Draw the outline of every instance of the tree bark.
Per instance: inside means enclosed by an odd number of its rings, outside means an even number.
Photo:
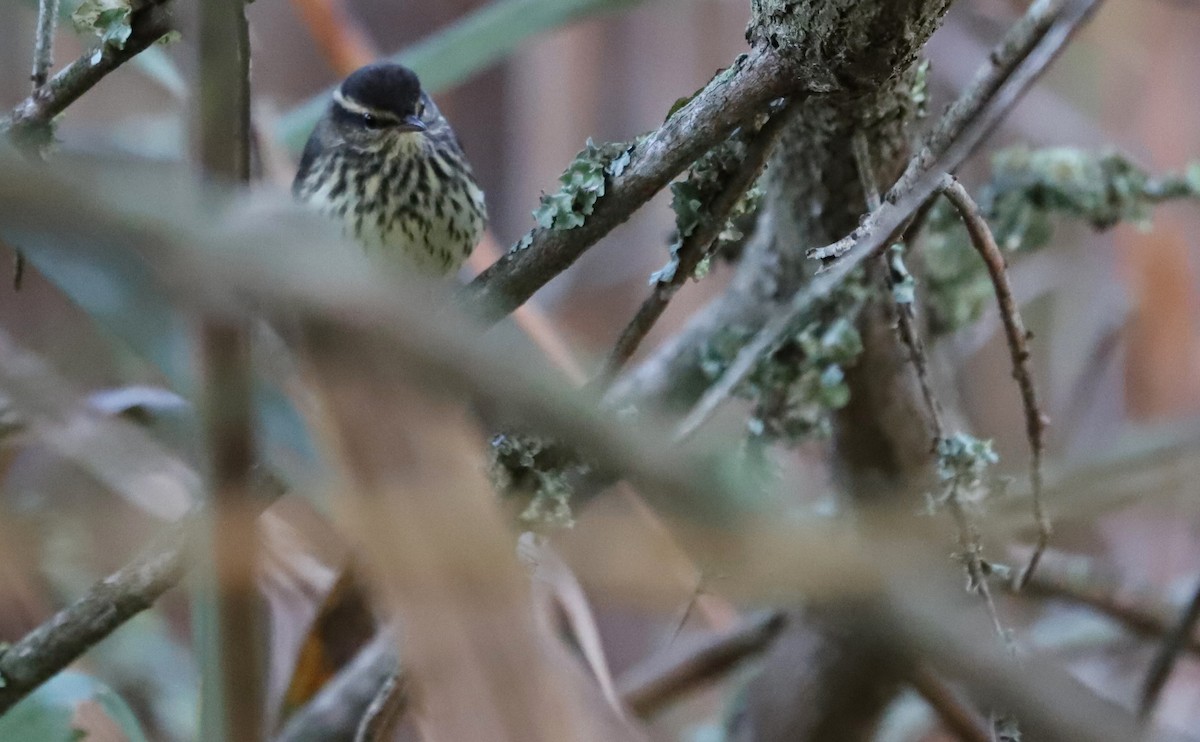
[[[749,246],[730,296],[712,311],[719,325],[760,323],[765,308],[788,298],[810,277],[813,266],[805,257],[806,249],[831,243],[853,230],[867,207],[864,181],[883,191],[898,177],[908,157],[918,110],[912,96],[921,50],[949,7],[949,0],[806,0],[754,0],[748,40],[789,52],[813,78],[827,81],[828,93],[810,98],[780,143],[767,174],[765,204],[754,242]],[[868,740],[900,684],[904,668],[887,649],[866,640],[849,619],[853,605],[812,608],[771,651],[759,676],[750,683],[736,738],[765,742],[789,740]],[[841,492],[853,503],[870,500],[879,493],[917,493],[930,475],[931,428],[907,356],[891,328],[890,299],[877,266],[868,266],[867,280],[879,290],[858,321],[865,349],[856,366],[846,371],[852,401],[835,419],[835,464]],[[866,142],[872,173],[861,175],[854,152],[856,137]]]

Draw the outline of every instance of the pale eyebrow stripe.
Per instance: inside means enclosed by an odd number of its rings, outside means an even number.
[[[353,114],[360,115],[368,114],[393,121],[399,122],[400,118],[389,112],[370,108],[349,98],[345,97],[339,88],[333,95],[333,99],[336,104],[345,110]]]

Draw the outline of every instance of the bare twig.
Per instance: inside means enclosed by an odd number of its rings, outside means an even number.
[[[732,69],[715,77],[702,91],[632,151],[629,165],[607,185],[606,192],[582,226],[569,230],[537,228],[528,236],[526,245],[507,254],[479,276],[464,290],[464,302],[478,315],[494,322],[527,300],[535,291],[572,264],[578,257],[658,192],[675,176],[771,100],[789,93],[799,95],[799,82],[775,54],[757,50],[736,60]]]
[[[796,106],[788,105],[776,111],[757,133],[750,135],[745,157],[735,172],[730,173],[720,192],[706,210],[706,217],[683,241],[676,253],[678,264],[669,280],[655,283],[650,295],[643,301],[634,317],[622,332],[606,361],[601,378],[612,378],[632,356],[651,329],[662,315],[670,301],[692,275],[705,257],[711,254],[712,246],[725,227],[728,217],[744,194],[756,181],[766,164],[767,159],[782,130]]]
[[[746,624],[724,633],[707,638],[681,655],[676,651],[666,658],[652,658],[630,670],[619,682],[621,698],[638,717],[648,718],[688,692],[722,677],[744,660],[765,650],[785,626],[786,618],[781,612],[769,612],[748,620]]]
[[[989,723],[965,700],[926,664],[916,664],[909,679],[915,689],[935,711],[947,729],[964,742],[992,742],[993,737],[989,729]]]
[[[97,50],[86,53],[55,75],[14,108],[9,117],[0,123],[0,131],[7,130],[11,138],[18,142],[27,141],[50,124],[53,119],[106,76],[160,39],[173,28],[172,19],[173,3],[169,0],[150,3],[134,11],[130,19],[131,35],[120,48],[114,43],[105,43]]]
[[[57,23],[59,4],[59,0],[40,0],[35,41],[34,56],[31,77],[33,93],[45,84],[48,78],[49,71],[53,64],[53,44]]]
[[[1043,474],[1042,467],[1046,421],[1041,409],[1033,379],[1027,342],[1030,335],[1025,328],[1015,301],[1009,281],[1006,262],[977,204],[957,179],[947,174],[943,180],[942,191],[962,217],[973,245],[984,261],[993,285],[1013,364],[1013,375],[1019,386],[1025,414],[1026,433],[1030,448],[1030,469],[1031,501],[1038,532],[1036,546],[1026,566],[1017,576],[1015,585],[1018,590],[1027,584],[1038,564],[1051,536],[1051,524],[1043,506],[1042,497]]]
[[[708,389],[677,429],[677,438],[687,438],[706,421],[754,369],[760,359],[772,352],[795,322],[821,300],[825,299],[860,265],[882,253],[911,214],[941,187],[942,173],[954,170],[978,145],[1065,48],[1068,41],[1097,8],[1102,0],[1038,0],[998,45],[970,88],[959,97],[890,191],[871,222],[872,228],[840,253],[844,255],[770,317],[759,332],[739,352],[719,379]],[[813,256],[833,256],[833,252],[817,250]]]
[[[1139,716],[1144,722],[1152,717],[1154,709],[1179,656],[1190,644],[1195,642],[1195,631],[1200,619],[1200,583],[1198,583],[1187,606],[1177,621],[1165,635],[1147,674],[1143,687],[1139,705]]]

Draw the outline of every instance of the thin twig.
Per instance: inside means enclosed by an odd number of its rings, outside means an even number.
[[[383,742],[389,738],[396,723],[400,719],[407,704],[407,682],[398,668],[385,681],[364,713],[355,735],[354,742]]]
[[[927,664],[918,664],[913,670],[909,678],[913,687],[929,704],[937,714],[946,728],[964,742],[990,742],[993,738],[990,724],[939,676]]]
[[[674,652],[663,658],[655,657],[631,669],[619,682],[621,697],[636,716],[647,719],[685,694],[699,687],[722,677],[744,660],[765,650],[784,628],[787,621],[783,613],[772,611],[750,619],[743,625],[726,632],[707,638],[682,653]]]
[[[1005,641],[1007,637],[987,577],[982,558],[982,538],[977,527],[970,517],[963,501],[960,483],[957,478],[949,484],[946,501],[956,525],[961,555],[966,565],[971,589],[978,591],[983,598],[987,612],[999,637]],[[946,438],[940,402],[933,390],[928,368],[928,359],[923,339],[914,322],[915,314],[911,303],[894,301],[897,334],[909,353],[934,434],[933,452],[936,452],[938,444]],[[920,230],[925,215],[920,212],[906,229],[901,241],[904,245],[911,244]],[[893,288],[890,266],[886,266],[889,289]],[[922,208],[923,212],[931,206],[930,201]]]
[[[1139,717],[1144,722],[1149,720],[1180,654],[1194,641],[1196,627],[1200,620],[1200,583],[1198,583],[1187,606],[1175,624],[1165,635],[1150,667],[1143,686],[1139,707]]]
[[[169,0],[153,2],[133,12],[130,20],[131,34],[121,47],[113,43],[104,43],[99,49],[86,53],[56,74],[15,107],[8,118],[0,122],[0,131],[7,130],[13,141],[24,142],[49,125],[53,119],[106,76],[159,40],[173,28],[173,3]]]
[[[1024,326],[1008,277],[1006,261],[978,205],[958,180],[948,173],[944,178],[941,190],[962,217],[973,245],[984,261],[993,285],[1013,364],[1013,375],[1019,386],[1025,415],[1026,433],[1030,449],[1030,469],[1031,501],[1038,532],[1035,548],[1026,566],[1018,575],[1015,584],[1017,591],[1026,585],[1034,572],[1048,544],[1052,529],[1042,501],[1043,474],[1042,465],[1046,419],[1042,412],[1033,379],[1027,342],[1030,336]]]
[[[1071,556],[1048,550],[1038,570],[1031,578],[1026,590],[1041,596],[1057,598],[1085,605],[1120,623],[1135,634],[1145,637],[1162,637],[1170,633],[1182,609],[1155,592],[1144,590],[1123,590],[1113,576],[1098,568],[1092,559],[1080,556]],[[1200,655],[1200,637],[1194,631],[1183,639],[1183,648],[1193,654]]]
[[[796,106],[788,104],[776,111],[757,133],[749,136],[745,156],[737,169],[729,174],[719,193],[706,208],[706,217],[683,241],[676,253],[677,264],[674,272],[669,280],[655,283],[650,295],[643,301],[634,317],[622,332],[606,361],[600,378],[611,379],[632,356],[663,313],[671,300],[692,275],[705,257],[709,256],[731,213],[747,190],[752,187],[766,165],[768,157]]]
[[[871,221],[873,228],[847,248],[837,260],[769,318],[760,331],[740,351],[721,376],[705,393],[676,430],[676,439],[687,438],[707,420],[753,370],[761,358],[773,352],[787,332],[813,305],[829,296],[859,265],[881,254],[913,212],[940,188],[943,173],[953,171],[982,141],[1064,49],[1070,39],[1099,6],[1102,0],[1038,0],[995,48],[971,87],[958,98],[890,191]],[[826,254],[819,250],[813,253],[817,257]]]
[[[39,90],[47,81],[50,69],[53,64],[53,47],[59,8],[59,0],[40,0],[35,40],[34,54],[31,78],[33,92]]]

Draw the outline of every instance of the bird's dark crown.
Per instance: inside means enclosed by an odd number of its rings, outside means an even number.
[[[345,79],[339,89],[340,96],[344,101],[401,118],[418,113],[422,94],[419,79],[413,71],[402,65],[391,63],[379,63],[360,68]]]

